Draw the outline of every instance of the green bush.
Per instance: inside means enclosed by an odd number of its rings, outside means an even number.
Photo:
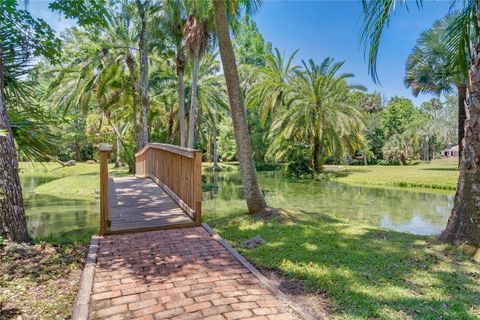
[[[393,166],[401,165],[401,161],[398,159],[386,159],[382,160],[379,160],[377,163],[378,165]]]

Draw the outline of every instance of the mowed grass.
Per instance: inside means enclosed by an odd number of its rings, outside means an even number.
[[[20,177],[47,179],[52,180],[38,186],[34,189],[34,193],[50,195],[62,198],[85,200],[91,200],[96,198],[99,187],[99,163],[92,164],[78,163],[74,166],[68,167],[63,167],[59,164],[50,162],[48,163],[20,163]],[[109,164],[109,174],[112,176],[123,176],[128,175],[126,167],[120,168],[114,168],[113,164]]]
[[[326,294],[332,309],[334,318],[343,319],[480,319],[480,265],[472,259],[474,248],[452,246],[440,243],[435,237],[426,237],[351,224],[325,215],[297,212],[285,221],[265,221],[254,219],[241,212],[227,214],[227,218],[222,214],[206,212],[206,220],[223,237],[234,244],[238,250],[257,266],[277,270],[284,276],[302,281],[309,292]],[[258,235],[266,240],[266,244],[253,249],[244,249],[240,242]]]
[[[439,159],[429,163],[421,162],[406,166],[326,166],[326,171],[331,173],[336,180],[340,182],[357,185],[417,188],[427,188],[436,189],[455,190],[458,178],[458,163],[456,159]]]

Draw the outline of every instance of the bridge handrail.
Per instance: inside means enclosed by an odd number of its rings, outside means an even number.
[[[152,179],[168,193],[173,199],[186,213],[190,215],[197,225],[201,224],[202,173],[202,155],[201,151],[168,144],[154,143],[149,143],[141,150],[135,154],[135,158],[136,176],[143,178],[147,177]]]
[[[139,156],[147,151],[148,149],[153,148],[162,150],[177,154],[191,158],[194,158],[195,154],[196,153],[200,152],[199,150],[181,147],[176,145],[160,143],[149,143],[139,151],[135,154],[135,157]]]

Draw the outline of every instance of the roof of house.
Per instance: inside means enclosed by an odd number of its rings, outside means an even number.
[[[442,151],[454,151],[458,152],[459,151],[459,147],[458,145],[454,145],[456,146],[451,146],[453,147],[445,149]]]

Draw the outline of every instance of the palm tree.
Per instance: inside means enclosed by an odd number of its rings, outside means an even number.
[[[227,14],[227,6],[225,0],[213,0],[213,6],[214,18],[223,69],[225,77],[232,116],[232,120],[234,128],[237,152],[237,156],[239,160],[244,191],[248,209],[250,214],[255,214],[264,212],[267,206],[259,184],[253,160],[252,151],[246,118],[245,109],[234,52],[230,37],[229,22]],[[255,3],[246,1],[246,5],[255,5]],[[234,1],[229,1],[228,5],[232,6]]]
[[[213,160],[214,164],[213,168],[214,172],[219,170],[218,162],[217,127],[219,122],[223,119],[228,116],[228,106],[226,96],[224,77],[218,74],[220,68],[217,59],[218,54],[207,54],[202,60],[199,67],[198,92],[199,118],[204,118],[211,134],[211,140],[213,147]]]
[[[297,78],[291,81],[290,87],[286,96],[288,109],[273,126],[271,134],[272,140],[268,153],[278,160],[288,160],[289,150],[295,153],[294,146],[299,145],[310,146],[311,161],[314,172],[320,172],[327,157],[332,156],[340,158],[345,151],[351,151],[360,148],[364,142],[361,133],[364,126],[362,112],[349,101],[348,96],[353,90],[366,90],[362,86],[348,84],[346,80],[354,76],[350,74],[337,74],[344,63],[340,62],[335,63],[332,58],[325,58],[320,65],[315,64],[313,60],[303,61],[304,72],[300,73]]]
[[[0,237],[17,242],[21,242],[29,240],[19,175],[18,170],[18,158],[11,125],[8,118],[7,92],[13,93],[21,87],[21,79],[29,72],[29,61],[32,61],[33,56],[44,57],[49,60],[53,61],[58,57],[60,42],[55,36],[54,31],[42,20],[33,18],[28,11],[19,9],[16,1],[1,1],[0,7],[0,128]],[[32,93],[27,89],[27,94]]]
[[[265,65],[259,69],[257,75],[259,79],[248,91],[246,101],[248,106],[258,105],[260,108],[261,123],[264,125],[270,113],[270,118],[273,122],[273,114],[275,110],[285,105],[285,97],[287,86],[289,81],[295,74],[299,67],[292,64],[292,62],[298,50],[296,50],[286,61],[284,56],[276,47],[275,54],[268,54],[264,60]]]
[[[123,145],[123,139],[115,121],[112,117],[112,108],[118,105],[122,94],[123,84],[123,70],[124,65],[122,59],[116,59],[119,55],[115,53],[113,54],[101,46],[101,38],[94,37],[90,38],[90,34],[72,30],[70,42],[79,43],[86,43],[82,50],[78,51],[78,56],[73,58],[70,62],[54,72],[55,80],[51,83],[46,95],[50,99],[54,101],[65,113],[71,108],[76,108],[86,114],[96,106],[101,113],[106,117],[112,130]]]
[[[176,60],[176,72],[178,79],[178,108],[180,135],[180,145],[185,148],[186,144],[185,119],[185,89],[184,78],[186,58],[185,55],[185,49],[182,44],[185,21],[186,10],[184,1],[180,0],[169,0],[164,2],[164,6],[163,10],[156,10],[154,17],[162,22],[158,23],[164,30],[167,37],[173,44],[175,48]]]
[[[191,58],[192,62],[191,92],[190,101],[189,121],[188,130],[188,139],[187,148],[193,148],[195,139],[195,126],[197,118],[197,114],[198,94],[197,90],[199,67],[200,61],[207,50],[210,38],[211,20],[210,8],[207,1],[203,0],[196,0],[198,1],[193,1],[191,7],[187,9],[190,11],[183,30],[183,41],[182,46]]]
[[[453,209],[446,228],[440,236],[442,240],[452,242],[465,242],[480,246],[480,207],[477,202],[480,197],[480,168],[479,164],[480,154],[480,81],[480,25],[480,2],[475,0],[462,1],[463,7],[447,29],[446,46],[451,48],[452,55],[449,63],[460,68],[468,64],[470,82],[468,88],[468,96],[465,103],[466,107],[465,133],[462,156],[460,166],[460,172]],[[397,1],[393,0],[373,1],[363,0],[365,16],[363,30],[363,38],[369,51],[369,70],[374,80],[379,81],[376,72],[376,63],[378,50],[383,30],[390,20]],[[421,0],[416,2],[421,5]]]
[[[467,88],[466,75],[460,71],[466,68],[459,68],[455,66],[455,70],[451,70],[448,58],[451,54],[445,45],[448,34],[448,27],[455,18],[455,15],[450,14],[445,17],[434,22],[433,26],[426,31],[422,32],[406,63],[406,74],[404,80],[406,86],[411,88],[414,96],[418,96],[419,93],[423,93],[434,94],[436,97],[446,93],[451,93],[456,86],[458,101],[458,132],[459,164],[463,147],[464,127],[466,111],[465,110],[465,103]]]
[[[104,45],[112,51],[110,52],[117,54],[117,58],[125,61],[130,77],[129,82],[131,89],[130,95],[132,96],[132,111],[133,125],[136,141],[137,150],[141,149],[140,144],[142,138],[138,129],[138,122],[137,117],[139,100],[138,97],[139,92],[138,81],[138,67],[133,52],[138,50],[137,44],[138,32],[132,19],[135,9],[132,4],[123,3],[119,13],[107,19],[108,25],[106,26],[107,34]]]

